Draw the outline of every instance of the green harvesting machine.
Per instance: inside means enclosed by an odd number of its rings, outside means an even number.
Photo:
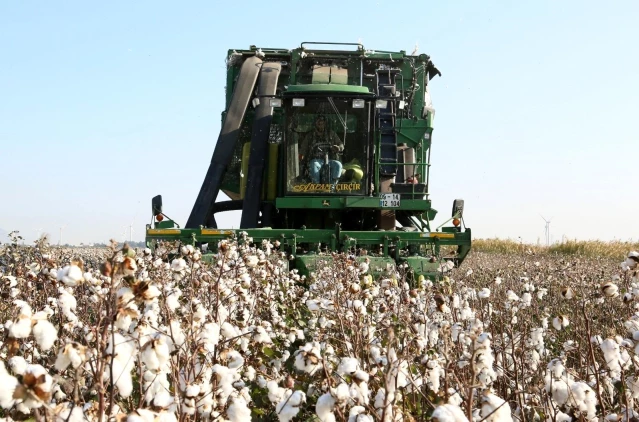
[[[361,44],[304,42],[296,49],[259,48],[252,46],[247,50],[229,50],[227,59],[226,108],[222,114],[222,125],[209,168],[187,222],[183,228],[163,213],[161,195],[152,198],[153,222],[146,227],[146,243],[151,248],[161,239],[202,246],[213,253],[222,239],[237,238],[245,231],[257,246],[265,239],[277,244],[290,257],[289,266],[306,274],[336,253],[345,253],[367,262],[374,273],[406,263],[412,277],[439,278],[444,272],[460,265],[471,249],[471,230],[465,227],[463,216],[464,200],[454,200],[451,217],[439,227],[432,227],[436,212],[429,197],[429,174],[434,114],[428,87],[429,82],[440,73],[426,54],[408,55],[405,51],[393,52],[367,50]],[[239,229],[217,228],[216,213],[241,210]],[[230,200],[216,201],[221,190]]]

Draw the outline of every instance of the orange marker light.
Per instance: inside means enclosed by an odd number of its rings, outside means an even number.
[[[162,214],[158,214],[156,217],[156,220],[159,222],[161,222],[164,218]]]
[[[454,226],[457,227],[460,225],[460,219],[456,218],[454,218],[453,221],[452,220]]]

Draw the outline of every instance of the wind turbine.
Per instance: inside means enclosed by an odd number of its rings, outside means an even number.
[[[133,240],[132,236],[134,229],[133,229],[139,210],[139,206],[140,202],[139,200],[136,208],[136,212],[132,221],[129,226],[129,242],[133,242]]]
[[[548,220],[542,215],[541,216],[542,218],[545,222],[545,230],[546,246],[549,246],[550,242],[550,223],[552,219]]]

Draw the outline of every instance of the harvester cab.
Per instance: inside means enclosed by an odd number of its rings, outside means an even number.
[[[214,252],[220,240],[235,237],[245,230],[257,245],[264,239],[275,241],[294,259],[291,264],[306,274],[334,252],[343,252],[367,261],[372,270],[383,271],[398,264],[406,264],[413,275],[436,279],[462,262],[471,248],[471,231],[463,227],[463,200],[455,200],[451,218],[435,229],[432,224],[437,212],[431,205],[428,188],[434,112],[428,91],[428,83],[440,73],[427,55],[412,56],[405,53],[367,50],[360,44],[328,43],[303,43],[295,50],[255,48],[228,51],[226,108],[222,114],[222,126],[209,168],[185,227],[181,228],[162,212],[161,198],[155,197],[152,202],[154,221],[147,226],[147,242],[151,247],[159,240],[177,240],[187,243],[207,244]],[[221,229],[217,227],[215,213],[241,209],[240,229]],[[216,202],[220,190],[231,199]]]

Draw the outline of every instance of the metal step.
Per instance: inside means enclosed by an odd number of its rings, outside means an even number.
[[[383,70],[377,72],[377,94],[379,99],[388,99],[387,104],[385,108],[377,109],[377,127],[380,132],[380,149],[379,166],[380,175],[384,177],[394,177],[397,173],[398,152],[397,148],[396,117],[395,108],[396,94],[395,75],[399,73],[399,69],[395,70]]]

